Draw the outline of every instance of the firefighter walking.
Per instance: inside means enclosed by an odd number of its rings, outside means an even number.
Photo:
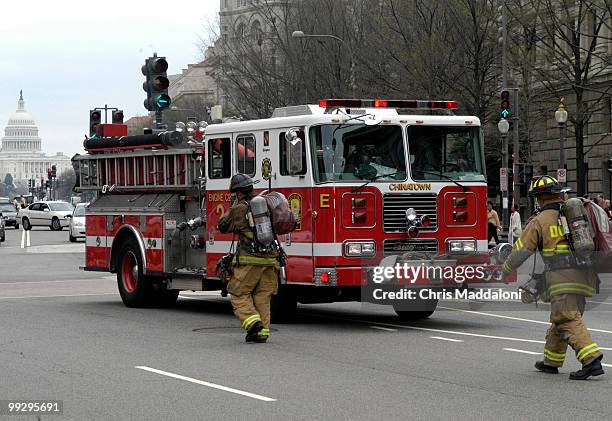
[[[235,315],[241,323],[246,333],[246,342],[262,343],[267,341],[270,333],[271,309],[271,298],[277,291],[279,266],[278,251],[276,247],[266,246],[260,243],[257,238],[257,230],[254,225],[252,212],[249,204],[253,196],[253,179],[243,174],[236,174],[230,180],[230,192],[236,194],[236,200],[225,216],[219,222],[217,228],[221,233],[236,233],[239,237],[238,246],[232,262],[232,271],[227,287]]]
[[[559,212],[562,202],[561,195],[561,187],[557,180],[548,176],[541,176],[533,181],[530,187],[529,194],[536,199],[542,211],[531,220],[520,237],[514,244],[513,249],[503,265],[504,272],[508,274],[516,269],[535,252],[539,251],[546,265],[545,276],[545,284],[539,292],[541,298],[551,303],[550,324],[546,337],[543,360],[536,362],[535,367],[542,372],[551,373],[559,373],[558,368],[564,364],[568,344],[573,348],[576,357],[582,365],[582,369],[569,374],[571,380],[584,380],[590,377],[604,374],[601,363],[603,355],[600,349],[591,337],[582,318],[585,308],[586,297],[595,295],[598,282],[597,274],[591,268],[577,266],[570,249],[570,245],[559,222]]]

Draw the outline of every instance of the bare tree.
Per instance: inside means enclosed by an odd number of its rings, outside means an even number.
[[[519,39],[514,50],[515,54],[515,65],[527,86],[532,110],[541,121],[552,117],[552,111],[561,97],[566,97],[569,114],[570,132],[575,141],[576,159],[576,181],[578,194],[583,194],[586,190],[585,157],[584,145],[587,126],[592,117],[602,108],[603,100],[610,95],[612,87],[607,81],[609,73],[607,69],[608,61],[607,48],[601,48],[606,39],[602,34],[610,17],[610,5],[608,0],[527,0],[513,5],[511,9],[513,19],[519,27]]]

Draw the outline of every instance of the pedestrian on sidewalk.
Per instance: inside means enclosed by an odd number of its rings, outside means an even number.
[[[497,213],[493,208],[493,202],[489,200],[487,203],[488,213],[487,215],[488,219],[488,242],[490,242],[492,238],[495,239],[496,244],[499,244],[498,231],[501,231],[501,225],[499,217]]]
[[[512,245],[516,239],[520,238],[522,231],[522,223],[520,215],[518,211],[518,206],[515,204],[512,205],[511,212],[509,230],[508,237],[509,241],[508,242]]]

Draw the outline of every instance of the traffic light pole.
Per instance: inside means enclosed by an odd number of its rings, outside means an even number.
[[[507,90],[508,77],[507,54],[507,19],[506,0],[501,0],[498,9],[501,14],[500,40],[502,49],[502,91]],[[502,224],[505,228],[509,227],[509,212],[508,208],[509,198],[509,189],[503,192],[502,207]],[[502,137],[502,168],[508,168],[508,137],[505,133]]]
[[[513,108],[514,112],[512,117],[513,123],[513,195],[513,202],[517,207],[517,211],[520,211],[520,189],[518,176],[519,172],[520,154],[519,129],[519,88],[513,88],[514,96],[514,104]]]
[[[156,110],[155,113],[155,127],[157,130],[161,130],[163,128],[162,117],[162,110]]]

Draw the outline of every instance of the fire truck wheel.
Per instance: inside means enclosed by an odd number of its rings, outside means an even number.
[[[297,299],[294,293],[280,286],[277,294],[272,297],[271,306],[271,317],[273,323],[287,323],[293,321],[295,317],[297,308]]]
[[[435,311],[437,306],[438,302],[437,300],[419,300],[421,301],[414,302],[410,304],[410,307],[402,306],[400,307],[394,306],[394,310],[398,317],[402,320],[417,320],[429,318]]]
[[[139,247],[135,240],[131,239],[123,244],[118,253],[118,259],[116,263],[117,279],[118,287],[123,303],[128,307],[144,307],[152,304],[152,285],[146,277],[142,275],[143,269],[143,265]]]

